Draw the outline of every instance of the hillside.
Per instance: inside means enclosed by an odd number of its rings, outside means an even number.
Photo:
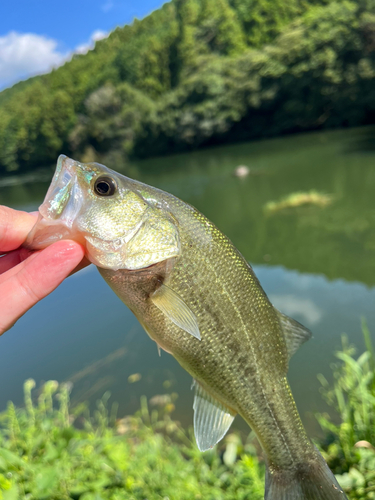
[[[0,174],[18,170],[23,171],[53,163],[61,152],[83,160],[97,160],[119,169],[129,156],[139,157],[189,149],[205,145],[319,128],[351,126],[375,122],[375,1],[286,0],[173,0],[143,20],[113,31],[108,38],[96,43],[95,49],[84,55],[77,55],[63,66],[46,75],[32,78],[0,93]]]

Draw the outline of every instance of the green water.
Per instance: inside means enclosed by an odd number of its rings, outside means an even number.
[[[214,148],[182,155],[159,158],[135,163],[129,166],[128,175],[170,192],[197,207],[228,235],[254,268],[261,283],[275,305],[282,311],[294,317],[313,331],[313,339],[294,356],[290,364],[289,378],[300,413],[311,435],[317,435],[319,430],[312,413],[327,409],[319,393],[318,372],[330,378],[330,365],[334,360],[334,351],[340,347],[341,335],[345,332],[361,353],[364,346],[359,324],[361,316],[365,316],[371,331],[375,333],[375,128],[309,134]],[[179,394],[173,416],[187,425],[192,425],[192,404],[191,379],[167,353],[158,356],[156,346],[147,336],[132,315],[110,290],[94,268],[90,267],[65,281],[61,287],[22,318],[0,341],[0,411],[10,399],[21,405],[23,380],[30,377],[39,382],[51,379],[73,381],[72,401],[88,400],[92,403],[108,389],[120,404],[119,415],[133,412],[139,408],[139,397],[174,392]],[[49,173],[25,179],[7,179],[0,184],[0,203],[34,211],[41,202],[47,189]],[[309,206],[291,208],[267,215],[263,209],[268,202],[277,201],[292,193],[313,190],[330,195],[332,203],[324,208]],[[250,175],[243,179],[233,177],[233,171],[239,164],[250,167]],[[138,382],[130,383],[127,378],[136,372],[142,376]],[[247,431],[239,417],[235,422],[237,428]]]

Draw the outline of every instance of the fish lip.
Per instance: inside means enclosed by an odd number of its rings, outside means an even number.
[[[74,190],[74,183],[76,175],[74,169],[74,161],[64,155],[60,155],[57,162],[56,170],[42,205],[39,207],[39,211],[45,219],[57,219],[61,214],[72,196],[72,186]]]
[[[45,219],[41,213],[39,213],[37,220],[27,237],[26,240],[22,246],[30,250],[41,250],[58,241],[65,239],[73,240],[81,243],[78,237],[78,234],[74,234],[66,225],[57,220]]]
[[[59,240],[70,239],[82,244],[84,240],[73,225],[82,205],[82,195],[78,186],[76,168],[77,162],[61,154],[58,159],[56,169],[49,188],[42,204],[39,208],[39,213],[37,221],[31,230],[23,246],[26,248],[34,250],[44,248]]]

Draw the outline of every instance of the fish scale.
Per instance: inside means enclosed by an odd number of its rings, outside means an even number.
[[[276,310],[269,301],[251,267],[227,237],[199,211],[170,194],[127,178],[99,164],[82,164],[61,155],[50,188],[40,209],[40,217],[27,242],[29,248],[41,248],[60,238],[73,238],[86,246],[86,255],[98,268],[100,273],[114,291],[136,316],[150,337],[163,349],[174,356],[180,364],[194,378],[194,429],[199,449],[205,450],[215,445],[227,432],[236,414],[240,414],[255,432],[263,449],[267,467],[265,500],[346,500],[345,495],[325,462],[305,433],[286,377],[289,358],[301,344],[310,338],[311,333],[300,324]]]

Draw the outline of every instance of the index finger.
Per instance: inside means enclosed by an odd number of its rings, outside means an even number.
[[[26,212],[14,210],[8,207],[0,205],[0,252],[7,252],[17,248],[23,244],[29,232],[30,232],[36,221],[36,216]]]

